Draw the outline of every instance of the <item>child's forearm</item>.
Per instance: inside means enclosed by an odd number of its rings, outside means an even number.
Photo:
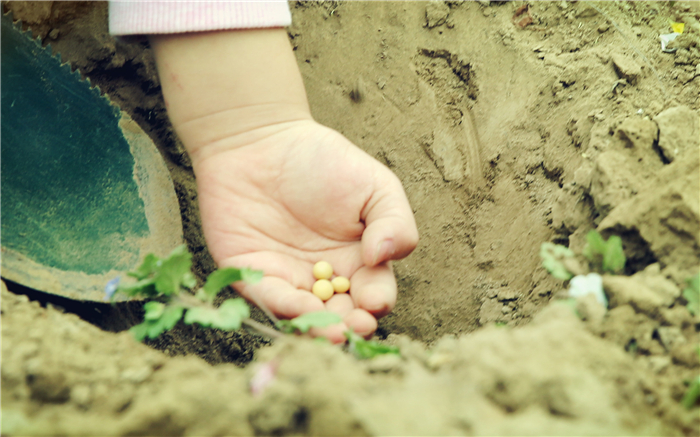
[[[303,82],[284,28],[240,30],[150,36],[150,40],[154,50],[163,93],[171,121],[195,163],[220,151],[247,144],[275,132],[288,122],[311,118]]]

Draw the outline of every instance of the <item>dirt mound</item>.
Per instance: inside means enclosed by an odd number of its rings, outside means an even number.
[[[689,419],[678,406],[665,401],[669,395],[653,383],[651,371],[640,367],[621,349],[588,333],[568,305],[553,304],[522,329],[488,328],[460,339],[444,338],[427,354],[422,345],[405,337],[395,337],[404,352],[404,359],[393,355],[361,363],[338,348],[298,339],[279,342],[261,353],[258,365],[244,370],[230,364],[213,367],[194,357],[171,359],[134,342],[128,334],[108,334],[78,319],[3,291],[3,429],[10,434],[102,434],[107,430],[114,435],[140,434],[189,435],[313,434],[318,435],[425,435],[429,434],[504,435],[603,435],[669,435],[678,433],[655,416],[660,412],[688,426]],[[261,366],[274,366],[276,379],[259,397],[251,396],[248,383]],[[19,328],[31,324],[29,333]],[[56,343],[71,346],[55,348]]]

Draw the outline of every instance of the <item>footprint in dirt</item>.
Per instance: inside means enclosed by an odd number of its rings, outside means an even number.
[[[459,108],[462,114],[460,120],[451,120],[446,117],[437,117],[433,121],[432,131],[420,138],[421,145],[428,156],[433,162],[446,182],[453,182],[467,186],[476,191],[485,185],[481,163],[478,135],[471,115],[467,108]],[[419,80],[419,87],[423,98],[416,104],[426,113],[441,114],[445,105],[440,105],[431,86]]]

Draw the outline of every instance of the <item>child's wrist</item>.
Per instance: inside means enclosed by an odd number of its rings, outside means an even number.
[[[256,142],[260,138],[272,134],[291,122],[312,120],[301,76],[285,30],[273,28],[151,36],[150,40],[155,54],[162,89],[171,122],[184,144],[194,163],[220,152]]]
[[[301,122],[313,122],[308,106],[289,103],[262,103],[250,106],[236,108],[192,120],[175,127],[195,167],[200,162],[222,153],[253,144],[287,129]]]

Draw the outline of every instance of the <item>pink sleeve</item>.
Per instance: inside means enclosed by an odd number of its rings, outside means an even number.
[[[291,14],[286,0],[248,0],[244,1],[230,0],[220,1],[154,0],[132,1],[109,1],[109,32],[114,35],[137,35],[175,33],[232,29],[283,27],[291,25]]]

